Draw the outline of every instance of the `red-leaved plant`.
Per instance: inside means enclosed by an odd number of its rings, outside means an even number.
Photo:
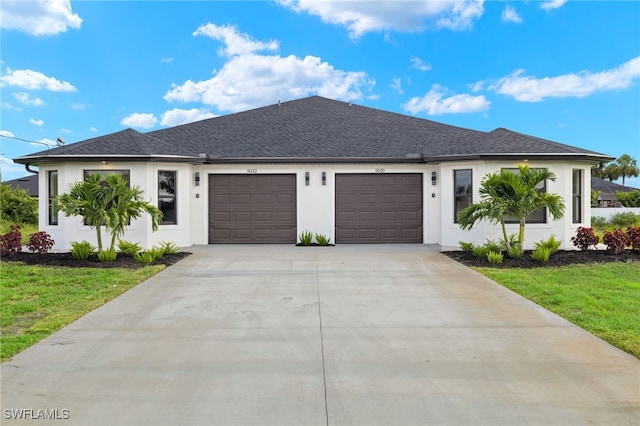
[[[607,245],[607,249],[610,253],[615,254],[619,254],[623,252],[628,245],[628,241],[627,234],[620,229],[616,229],[611,232],[605,232],[603,238],[603,242]]]
[[[599,237],[595,233],[592,228],[588,227],[579,227],[576,232],[576,236],[572,237],[571,240],[574,246],[579,248],[581,250],[588,250],[592,246],[596,246],[599,242]]]
[[[635,250],[640,250],[640,226],[635,227],[631,226],[632,227],[628,227],[626,232],[628,240],[628,244],[631,245],[632,249]]]
[[[22,237],[21,231],[19,225],[11,225],[8,232],[4,235],[0,235],[0,255],[4,257],[7,256],[12,256],[17,253],[22,251],[22,245],[21,241]]]
[[[43,254],[48,252],[54,246],[55,242],[49,234],[43,231],[39,231],[30,235],[30,239],[27,248],[32,252],[36,252],[39,254]]]

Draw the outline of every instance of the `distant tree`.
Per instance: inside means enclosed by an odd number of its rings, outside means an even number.
[[[616,180],[620,177],[620,171],[616,163],[612,162],[605,166],[603,171],[604,173],[604,179],[606,179],[612,182]]]
[[[624,154],[616,159],[615,163],[617,167],[618,171],[619,177],[622,177],[622,185],[625,185],[625,177],[638,177],[640,174],[640,169],[638,168],[636,159],[627,154]]]
[[[640,190],[636,190],[627,192],[616,191],[615,193],[616,197],[624,207],[630,208],[633,207],[640,207]]]

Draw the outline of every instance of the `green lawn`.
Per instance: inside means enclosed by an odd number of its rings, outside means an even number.
[[[475,268],[477,271],[539,305],[553,312],[619,348],[635,356],[640,358],[640,263],[620,263],[581,265],[553,268],[517,269]]]
[[[112,299],[163,269],[164,265],[152,266],[136,269],[63,268],[59,267],[28,266],[14,262],[0,262],[0,357],[3,361],[59,330],[68,324]]]

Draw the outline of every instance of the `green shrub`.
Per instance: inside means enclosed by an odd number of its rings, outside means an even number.
[[[27,191],[21,188],[12,189],[10,185],[6,183],[0,183],[0,222],[5,223],[5,222],[25,224],[38,224],[38,202],[36,198],[30,196]]]
[[[490,251],[486,256],[489,263],[494,264],[502,264],[504,255],[500,252],[498,252]]]
[[[87,259],[91,255],[96,251],[96,247],[92,246],[88,241],[84,241],[80,242],[71,242],[72,249],[71,250],[71,254],[74,259],[83,260]]]
[[[542,240],[534,244],[534,249],[544,248],[548,248],[550,250],[550,254],[557,252],[560,247],[561,243],[561,242],[555,239],[555,235],[551,235],[551,237],[547,240]]]
[[[503,241],[501,240],[491,240],[487,239],[484,245],[488,250],[490,252],[500,253],[504,251],[505,249],[505,245]]]
[[[123,240],[119,240],[118,245],[118,250],[122,253],[133,257],[134,256],[141,251],[142,251],[142,247],[139,243],[135,243]]]
[[[484,258],[489,254],[490,250],[485,246],[475,246],[472,250],[473,255],[478,258]]]
[[[175,243],[171,242],[161,241],[159,244],[159,249],[162,251],[163,255],[170,255],[178,253],[180,249]]]
[[[330,243],[330,238],[322,234],[320,234],[316,233],[315,236],[316,242],[321,246],[328,246]]]
[[[614,225],[614,226],[619,227],[640,226],[640,215],[637,215],[632,212],[622,212],[617,214],[612,215],[610,223]]]
[[[112,262],[116,260],[118,252],[114,249],[105,249],[103,250],[98,252],[98,258],[100,262]]]
[[[539,246],[533,251],[531,256],[535,261],[542,262],[547,262],[549,260],[552,250],[548,247],[543,246]]]
[[[312,242],[313,236],[311,232],[307,230],[301,232],[300,237],[299,235],[300,244],[304,246],[310,246]]]
[[[473,244],[475,243],[469,242],[459,241],[459,245],[461,249],[461,250],[466,252],[468,251],[472,251],[475,245]]]
[[[634,190],[628,192],[616,191],[615,193],[617,198],[623,206],[628,208],[635,207],[640,207],[640,190]]]
[[[140,263],[144,263],[149,264],[162,257],[165,254],[161,248],[154,247],[149,250],[135,254],[135,260]]]
[[[514,245],[512,245],[510,251],[509,249],[507,254],[510,258],[517,259],[522,258],[523,254],[523,253],[518,244]]]
[[[591,226],[601,228],[607,225],[607,220],[605,217],[599,216],[592,216],[591,219]]]

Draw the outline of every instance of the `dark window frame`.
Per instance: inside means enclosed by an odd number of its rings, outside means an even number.
[[[577,224],[582,223],[583,211],[583,178],[583,174],[584,174],[582,169],[573,169],[572,172],[572,223]]]
[[[163,212],[163,218],[160,225],[178,225],[177,202],[177,188],[178,172],[175,170],[158,170],[157,179],[157,186],[158,208]],[[162,194],[162,186],[160,177],[162,173],[169,174],[173,174],[173,180],[172,185],[167,188],[167,193]],[[166,183],[171,184],[170,178],[166,178],[170,180]],[[173,194],[169,193],[172,189]],[[172,209],[170,206],[172,203]],[[167,212],[171,212],[168,215]]]
[[[454,223],[458,223],[458,219],[457,217],[459,212],[473,203],[473,169],[453,169],[454,197]],[[469,181],[465,188],[462,186],[459,188],[458,181],[458,172],[468,172],[469,174],[468,180]],[[465,190],[460,192],[459,193],[459,189],[463,189]]]
[[[59,213],[54,211],[54,199],[58,194],[58,170],[51,170],[47,172],[48,210],[48,225],[53,226],[59,225]],[[52,178],[55,176],[55,179]]]

